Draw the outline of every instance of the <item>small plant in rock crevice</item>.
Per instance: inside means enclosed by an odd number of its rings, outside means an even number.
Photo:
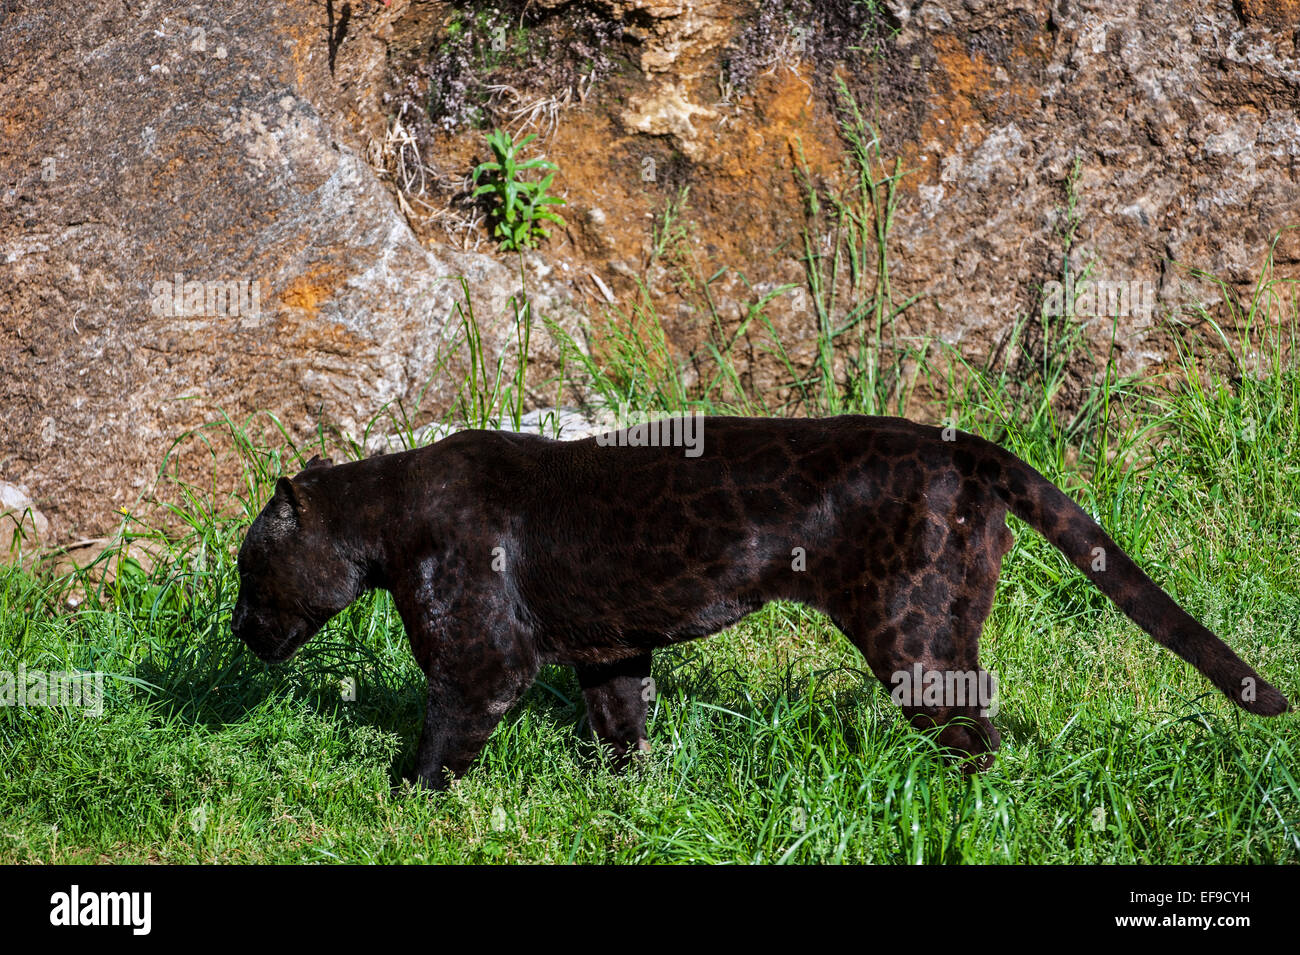
[[[518,158],[523,148],[536,138],[532,133],[515,143],[507,132],[497,129],[487,136],[487,140],[495,158],[476,167],[472,176],[476,187],[472,197],[490,196],[492,205],[493,237],[499,240],[501,251],[514,251],[534,247],[540,239],[549,238],[550,234],[543,224],[546,220],[564,226],[564,220],[549,206],[565,204],[565,200],[548,194],[558,166],[540,156],[522,161]],[[546,171],[545,177],[537,182],[521,179],[520,174],[534,170]]]

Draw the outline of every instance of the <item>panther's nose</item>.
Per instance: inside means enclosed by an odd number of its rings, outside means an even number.
[[[268,651],[256,650],[254,651],[260,660],[268,664],[279,664],[288,661],[293,654],[293,649],[282,645],[276,649]]]

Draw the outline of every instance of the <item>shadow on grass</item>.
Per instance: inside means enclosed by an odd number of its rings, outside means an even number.
[[[215,729],[247,720],[251,714],[279,698],[294,699],[315,717],[364,723],[401,740],[389,774],[396,789],[413,773],[427,690],[424,676],[403,643],[381,652],[349,634],[349,624],[330,625],[286,664],[266,665],[229,632],[229,612],[212,612],[188,641],[167,641],[144,657],[131,674],[132,681],[143,686],[156,718]],[[779,719],[809,745],[825,745],[853,754],[865,754],[878,742],[877,731],[888,732],[888,723],[867,713],[879,689],[867,671],[840,667],[797,675],[791,662],[780,679],[755,688],[740,668],[712,666],[691,655],[669,650],[656,655],[655,676],[658,697],[767,725]],[[575,747],[593,769],[604,757],[590,733],[581,691],[572,667],[555,665],[544,667],[533,685],[502,720],[512,725],[526,713],[572,731]],[[838,686],[832,689],[829,680],[838,677]]]

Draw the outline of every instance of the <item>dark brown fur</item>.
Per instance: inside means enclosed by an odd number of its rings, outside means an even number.
[[[335,466],[315,466],[285,480],[250,530],[240,554],[241,593],[233,617],[234,632],[265,660],[282,661],[367,587],[390,589],[430,688],[416,775],[434,788],[468,767],[501,717],[548,662],[575,665],[596,735],[620,756],[645,744],[646,693],[652,649],[714,634],[774,598],[798,601],[823,610],[861,651],[875,675],[886,684],[919,661],[925,670],[979,672],[978,641],[1012,537],[1003,520],[1008,510],[1036,528],[1146,632],[1189,662],[1235,702],[1252,713],[1275,715],[1288,710],[1287,700],[1151,581],[1083,510],[1024,462],[981,438],[895,419],[850,416],[820,420],[705,418],[702,455],[689,458],[680,447],[617,447],[496,432],[462,431],[428,448]],[[940,726],[939,741],[980,768],[990,765],[1000,736],[977,705],[911,705],[903,710],[914,726]]]

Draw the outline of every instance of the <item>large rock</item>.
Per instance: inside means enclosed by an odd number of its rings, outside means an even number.
[[[60,0],[26,4],[0,21],[0,471],[28,486],[59,540],[101,529],[151,481],[172,439],[226,411],[233,417],[268,408],[301,434],[321,418],[354,434],[388,401],[411,402],[433,378],[425,403],[436,407],[454,373],[439,377],[439,347],[458,329],[459,277],[467,278],[491,351],[510,339],[508,296],[519,291],[518,267],[505,258],[426,250],[417,242],[393,198],[363,159],[365,126],[357,118],[377,116],[369,74],[383,67],[383,35],[396,11],[375,3],[264,2],[91,4]],[[535,257],[529,283],[538,311],[564,312]]]

